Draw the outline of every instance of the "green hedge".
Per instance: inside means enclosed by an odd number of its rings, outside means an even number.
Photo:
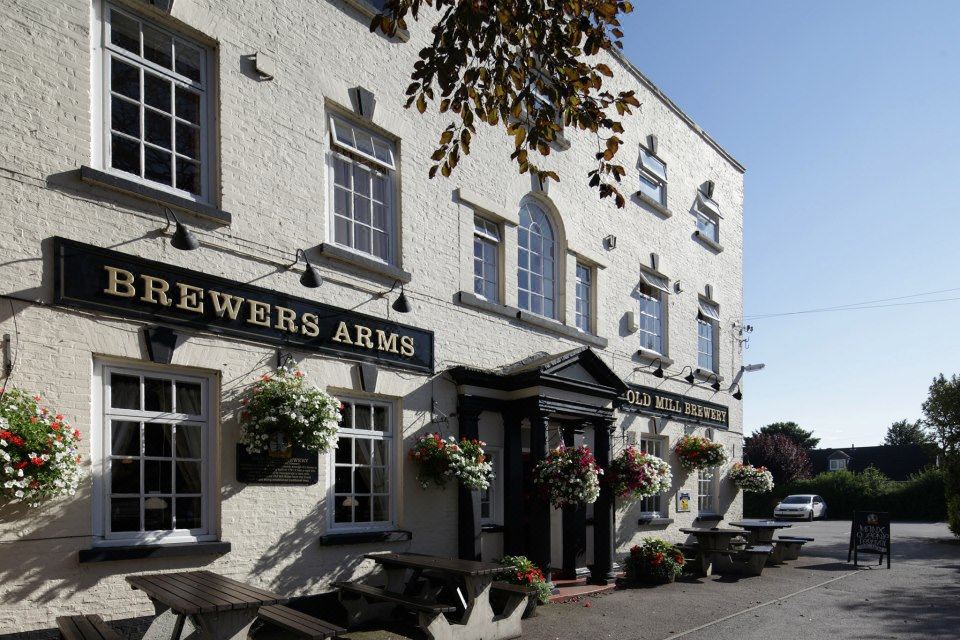
[[[815,494],[823,497],[828,507],[828,519],[850,519],[854,510],[889,511],[894,519],[926,521],[944,521],[947,515],[947,502],[945,498],[945,472],[938,468],[929,468],[903,482],[894,482],[873,467],[862,472],[836,471],[822,473],[812,478],[777,486],[771,494],[744,493],[744,514],[748,517],[772,517],[774,505],[789,494]],[[957,507],[960,512],[960,496]]]
[[[947,519],[950,530],[957,536],[960,537],[960,458],[954,458],[945,465],[945,472],[947,507]]]

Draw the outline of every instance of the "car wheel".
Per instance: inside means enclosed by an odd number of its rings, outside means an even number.
[[[814,518],[814,514],[812,508],[811,510],[808,514],[807,520],[810,522],[812,522]]]

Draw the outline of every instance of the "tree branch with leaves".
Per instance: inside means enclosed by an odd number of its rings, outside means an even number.
[[[450,176],[467,153],[481,123],[501,129],[513,139],[514,151],[509,155],[521,174],[530,173],[543,180],[561,180],[557,172],[542,167],[539,160],[548,156],[566,127],[594,134],[597,140],[596,165],[586,175],[589,186],[597,190],[601,198],[612,197],[619,208],[626,202],[618,187],[626,169],[614,161],[623,141],[624,129],[620,120],[640,104],[633,90],[614,92],[604,89],[604,80],[613,77],[613,71],[601,59],[600,53],[623,48],[620,16],[633,10],[630,1],[619,0],[386,0],[383,11],[372,20],[370,29],[391,36],[406,28],[408,17],[418,21],[425,6],[435,8],[439,18],[432,27],[433,42],[419,52],[406,93],[406,106],[425,114],[429,104],[436,103],[440,114],[449,114],[451,121],[441,133],[428,176]]]

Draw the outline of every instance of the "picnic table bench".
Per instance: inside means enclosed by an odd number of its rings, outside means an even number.
[[[416,614],[419,625],[429,638],[440,640],[501,640],[521,636],[521,619],[528,596],[534,591],[517,585],[495,582],[495,578],[506,570],[503,565],[409,553],[387,553],[364,556],[380,565],[385,575],[386,584],[380,587],[354,582],[337,582],[333,584],[340,590],[341,602],[348,613],[349,626],[388,616],[398,607]],[[429,581],[422,579],[425,574],[442,577],[452,586],[460,602],[440,602],[439,597],[441,590],[430,586]],[[500,614],[495,614],[489,600],[491,589],[508,593],[506,606]]]
[[[794,560],[798,559],[801,550],[804,544],[808,542],[813,542],[814,538],[794,536],[779,536],[775,542],[781,550],[780,552],[782,560]]]
[[[57,617],[56,622],[59,629],[60,635],[63,640],[122,640],[120,635],[109,627],[99,615],[92,614],[90,615],[78,615]]]
[[[709,576],[713,574],[715,561],[722,560],[722,556],[729,556],[733,554],[732,543],[734,538],[740,536],[743,532],[737,529],[713,527],[714,528],[681,528],[681,532],[695,537],[697,542],[696,546],[688,544],[684,546],[684,551],[695,552],[695,558],[700,575]]]
[[[264,622],[312,640],[325,640],[329,638],[337,637],[346,630],[304,613],[283,605],[272,605],[259,608],[258,617],[260,621]]]
[[[776,531],[792,527],[792,524],[772,520],[752,519],[746,519],[744,520],[730,523],[731,525],[745,530],[745,536],[750,544],[755,545],[770,545],[773,541],[773,536]]]

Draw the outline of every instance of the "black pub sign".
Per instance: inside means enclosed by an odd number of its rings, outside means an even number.
[[[356,360],[364,360],[420,372],[433,373],[433,332],[270,290],[58,237],[55,241],[55,299],[61,305],[110,312],[125,317],[139,318],[245,338],[286,347],[320,352]]]
[[[889,512],[861,511],[854,511],[848,551],[848,563],[852,560],[855,565],[859,562],[859,554],[863,553],[878,554],[878,564],[883,562],[885,555],[888,570],[890,566],[890,551],[891,543],[890,516]]]
[[[690,397],[640,385],[628,384],[628,390],[620,403],[620,410],[625,411],[663,417],[683,422],[699,424],[724,429],[729,429],[729,420],[728,407]]]

